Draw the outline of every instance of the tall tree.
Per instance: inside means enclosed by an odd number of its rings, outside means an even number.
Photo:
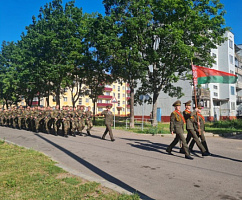
[[[20,100],[20,87],[19,82],[20,80],[18,75],[20,60],[20,50],[16,43],[12,42],[8,42],[4,41],[1,48],[0,55],[0,83],[1,89],[0,87],[1,92],[0,97],[2,100],[3,98],[7,108],[8,108],[8,106],[13,104],[17,105],[17,102],[21,101]]]
[[[104,0],[103,2],[105,6],[107,16],[110,16],[107,21],[109,25],[109,34],[110,38],[109,41],[110,45],[109,50],[111,56],[110,61],[112,67],[111,70],[113,76],[123,81],[128,83],[130,88],[130,127],[134,127],[134,90],[137,86],[137,81],[141,79],[145,76],[145,72],[147,68],[147,62],[143,58],[142,52],[145,47],[145,39],[143,34],[146,29],[152,18],[152,14],[150,13],[150,9],[147,5],[144,0],[126,0],[122,1],[116,0]]]
[[[152,112],[155,126],[157,122],[156,118],[157,104],[157,100],[161,90],[171,96],[175,96],[179,98],[183,95],[181,87],[172,85],[186,75],[187,73],[191,71],[191,59],[197,64],[209,66],[214,62],[213,58],[210,54],[211,49],[220,44],[224,41],[223,35],[227,29],[224,25],[225,22],[223,17],[225,13],[223,6],[218,0],[189,0],[185,1],[175,0],[163,0],[157,1],[149,1],[149,6],[153,15],[152,20],[144,34],[146,39],[146,48],[142,50],[145,59],[149,64],[148,76],[145,77],[142,81],[142,88],[143,92],[153,95],[152,101],[153,105]]]

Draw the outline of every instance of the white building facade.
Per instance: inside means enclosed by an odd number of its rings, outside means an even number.
[[[237,111],[236,110],[236,84],[229,84],[211,83],[202,85],[198,92],[198,101],[202,103],[203,107],[202,113],[207,121],[211,121],[223,119],[232,119],[236,118]],[[226,72],[235,74],[235,59],[234,36],[232,32],[226,32],[225,35],[228,39],[216,49],[211,49],[211,55],[215,58],[215,62],[212,67],[214,69]],[[170,114],[174,109],[172,106],[173,102],[177,100],[176,98],[170,98],[166,93],[161,92],[158,99],[157,114],[157,121],[168,122],[170,118]],[[180,99],[182,103],[193,99],[193,107],[194,105],[194,95],[193,88],[188,80],[185,81],[181,80],[174,85],[178,85],[183,88],[184,96]],[[152,109],[152,105],[145,104],[143,105],[137,105],[134,110],[136,118],[142,118],[143,114],[145,119],[149,119],[150,113]],[[183,104],[181,110],[185,109]],[[241,98],[242,96],[242,89],[241,91]]]

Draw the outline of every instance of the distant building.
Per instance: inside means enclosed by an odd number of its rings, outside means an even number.
[[[123,83],[115,82],[113,84],[109,85],[105,85],[104,92],[103,94],[98,96],[98,100],[97,100],[95,108],[96,108],[95,113],[98,114],[102,112],[106,108],[107,104],[112,106],[112,112],[116,114],[114,115],[121,116],[128,116],[130,113],[130,106],[128,102],[129,102],[130,94],[130,89],[127,83]],[[60,98],[60,107],[65,106],[72,106],[71,93],[70,89],[66,88],[65,87],[65,92]],[[93,103],[91,99],[86,95],[84,95],[79,97],[78,101],[76,102],[76,106],[78,105],[91,106],[93,110]],[[52,107],[56,106],[56,101],[55,96],[50,95],[49,100],[49,105]],[[46,98],[42,98],[40,101],[40,105],[46,107],[47,105]],[[33,101],[33,106],[37,106],[38,104],[38,98],[34,98]],[[19,104],[25,106],[26,104],[24,100],[22,100]],[[112,99],[114,98],[114,96],[117,101],[117,103],[112,103]]]

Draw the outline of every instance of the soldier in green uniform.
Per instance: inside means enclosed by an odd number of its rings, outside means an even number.
[[[193,159],[190,155],[190,154],[186,140],[183,134],[184,134],[184,126],[185,120],[181,112],[180,111],[181,106],[181,102],[182,101],[178,100],[172,105],[175,107],[175,111],[172,112],[170,118],[170,131],[173,136],[174,132],[176,135],[176,136],[171,144],[167,147],[166,152],[167,150],[168,154],[172,155],[171,150],[172,152],[173,147],[181,140],[183,149],[184,149],[186,159]]]
[[[31,128],[31,123],[30,112],[30,108],[28,105],[25,111],[25,124],[26,130],[30,130]]]
[[[42,125],[41,122],[43,118],[44,114],[40,106],[38,106],[36,111],[35,114],[35,118],[34,116],[35,120],[35,130],[37,133],[42,129]]]
[[[48,106],[47,108],[46,106],[45,113],[45,129],[47,134],[49,134],[51,130],[51,111],[52,111],[50,106]]]
[[[79,117],[78,110],[77,112],[76,107],[74,107],[72,113],[72,117],[71,121],[72,123],[71,127],[71,131],[74,137],[76,137],[77,131],[78,133],[78,127]]]
[[[13,120],[13,128],[17,128],[18,126],[18,110],[16,106],[13,106],[12,112]]]
[[[68,134],[70,130],[70,125],[72,116],[71,115],[71,111],[69,107],[70,106],[66,106],[63,118],[64,130],[64,137],[68,137]]]
[[[85,106],[83,105],[80,106],[79,104],[77,107],[78,116],[79,116],[78,120],[79,118],[78,123],[78,131],[79,135],[82,135],[82,132],[85,127],[85,112],[84,110]]]
[[[115,139],[114,139],[111,127],[113,124],[113,115],[111,111],[110,112],[111,106],[107,106],[106,108],[108,108],[102,112],[102,113],[100,114],[105,116],[105,124],[106,128],[104,133],[102,137],[103,140],[105,140],[105,137],[108,132],[109,132],[109,133],[111,140],[111,141],[115,141]]]
[[[53,122],[52,120],[53,125],[54,133],[57,137],[59,130],[60,126],[60,122],[61,118],[60,120],[61,111],[59,109],[59,105],[56,105],[55,108],[55,110],[53,110],[52,118]]]
[[[93,127],[92,118],[92,113],[91,108],[92,107],[88,106],[88,109],[85,114],[86,116],[87,131],[87,135],[91,136],[89,135],[91,135],[90,132],[91,128]]]
[[[206,142],[204,133],[205,129],[205,120],[201,113],[201,111],[202,107],[200,103],[198,106],[198,110],[197,114],[192,117],[192,121],[194,126],[194,128],[198,137],[201,138],[201,142],[203,146],[206,150],[207,154],[206,152],[207,155],[211,155],[211,154],[208,149],[207,143]],[[190,144],[189,147],[189,148],[191,152],[196,141],[193,139]]]
[[[18,110],[18,125],[19,129],[25,128],[24,127],[24,122],[25,124],[24,119],[24,111],[23,106],[20,106]]]

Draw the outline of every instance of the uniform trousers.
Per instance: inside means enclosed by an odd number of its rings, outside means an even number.
[[[178,133],[177,131],[176,136],[171,144],[168,146],[167,151],[170,152],[171,152],[174,146],[181,140],[182,144],[182,146],[184,150],[186,156],[189,156],[190,154],[187,143],[186,144],[186,140],[183,134],[183,131],[179,132]]]
[[[114,139],[112,131],[111,126],[110,124],[104,124],[106,125],[106,129],[102,137],[104,140],[106,135],[108,133],[108,131],[111,139],[111,140],[115,140]]]

